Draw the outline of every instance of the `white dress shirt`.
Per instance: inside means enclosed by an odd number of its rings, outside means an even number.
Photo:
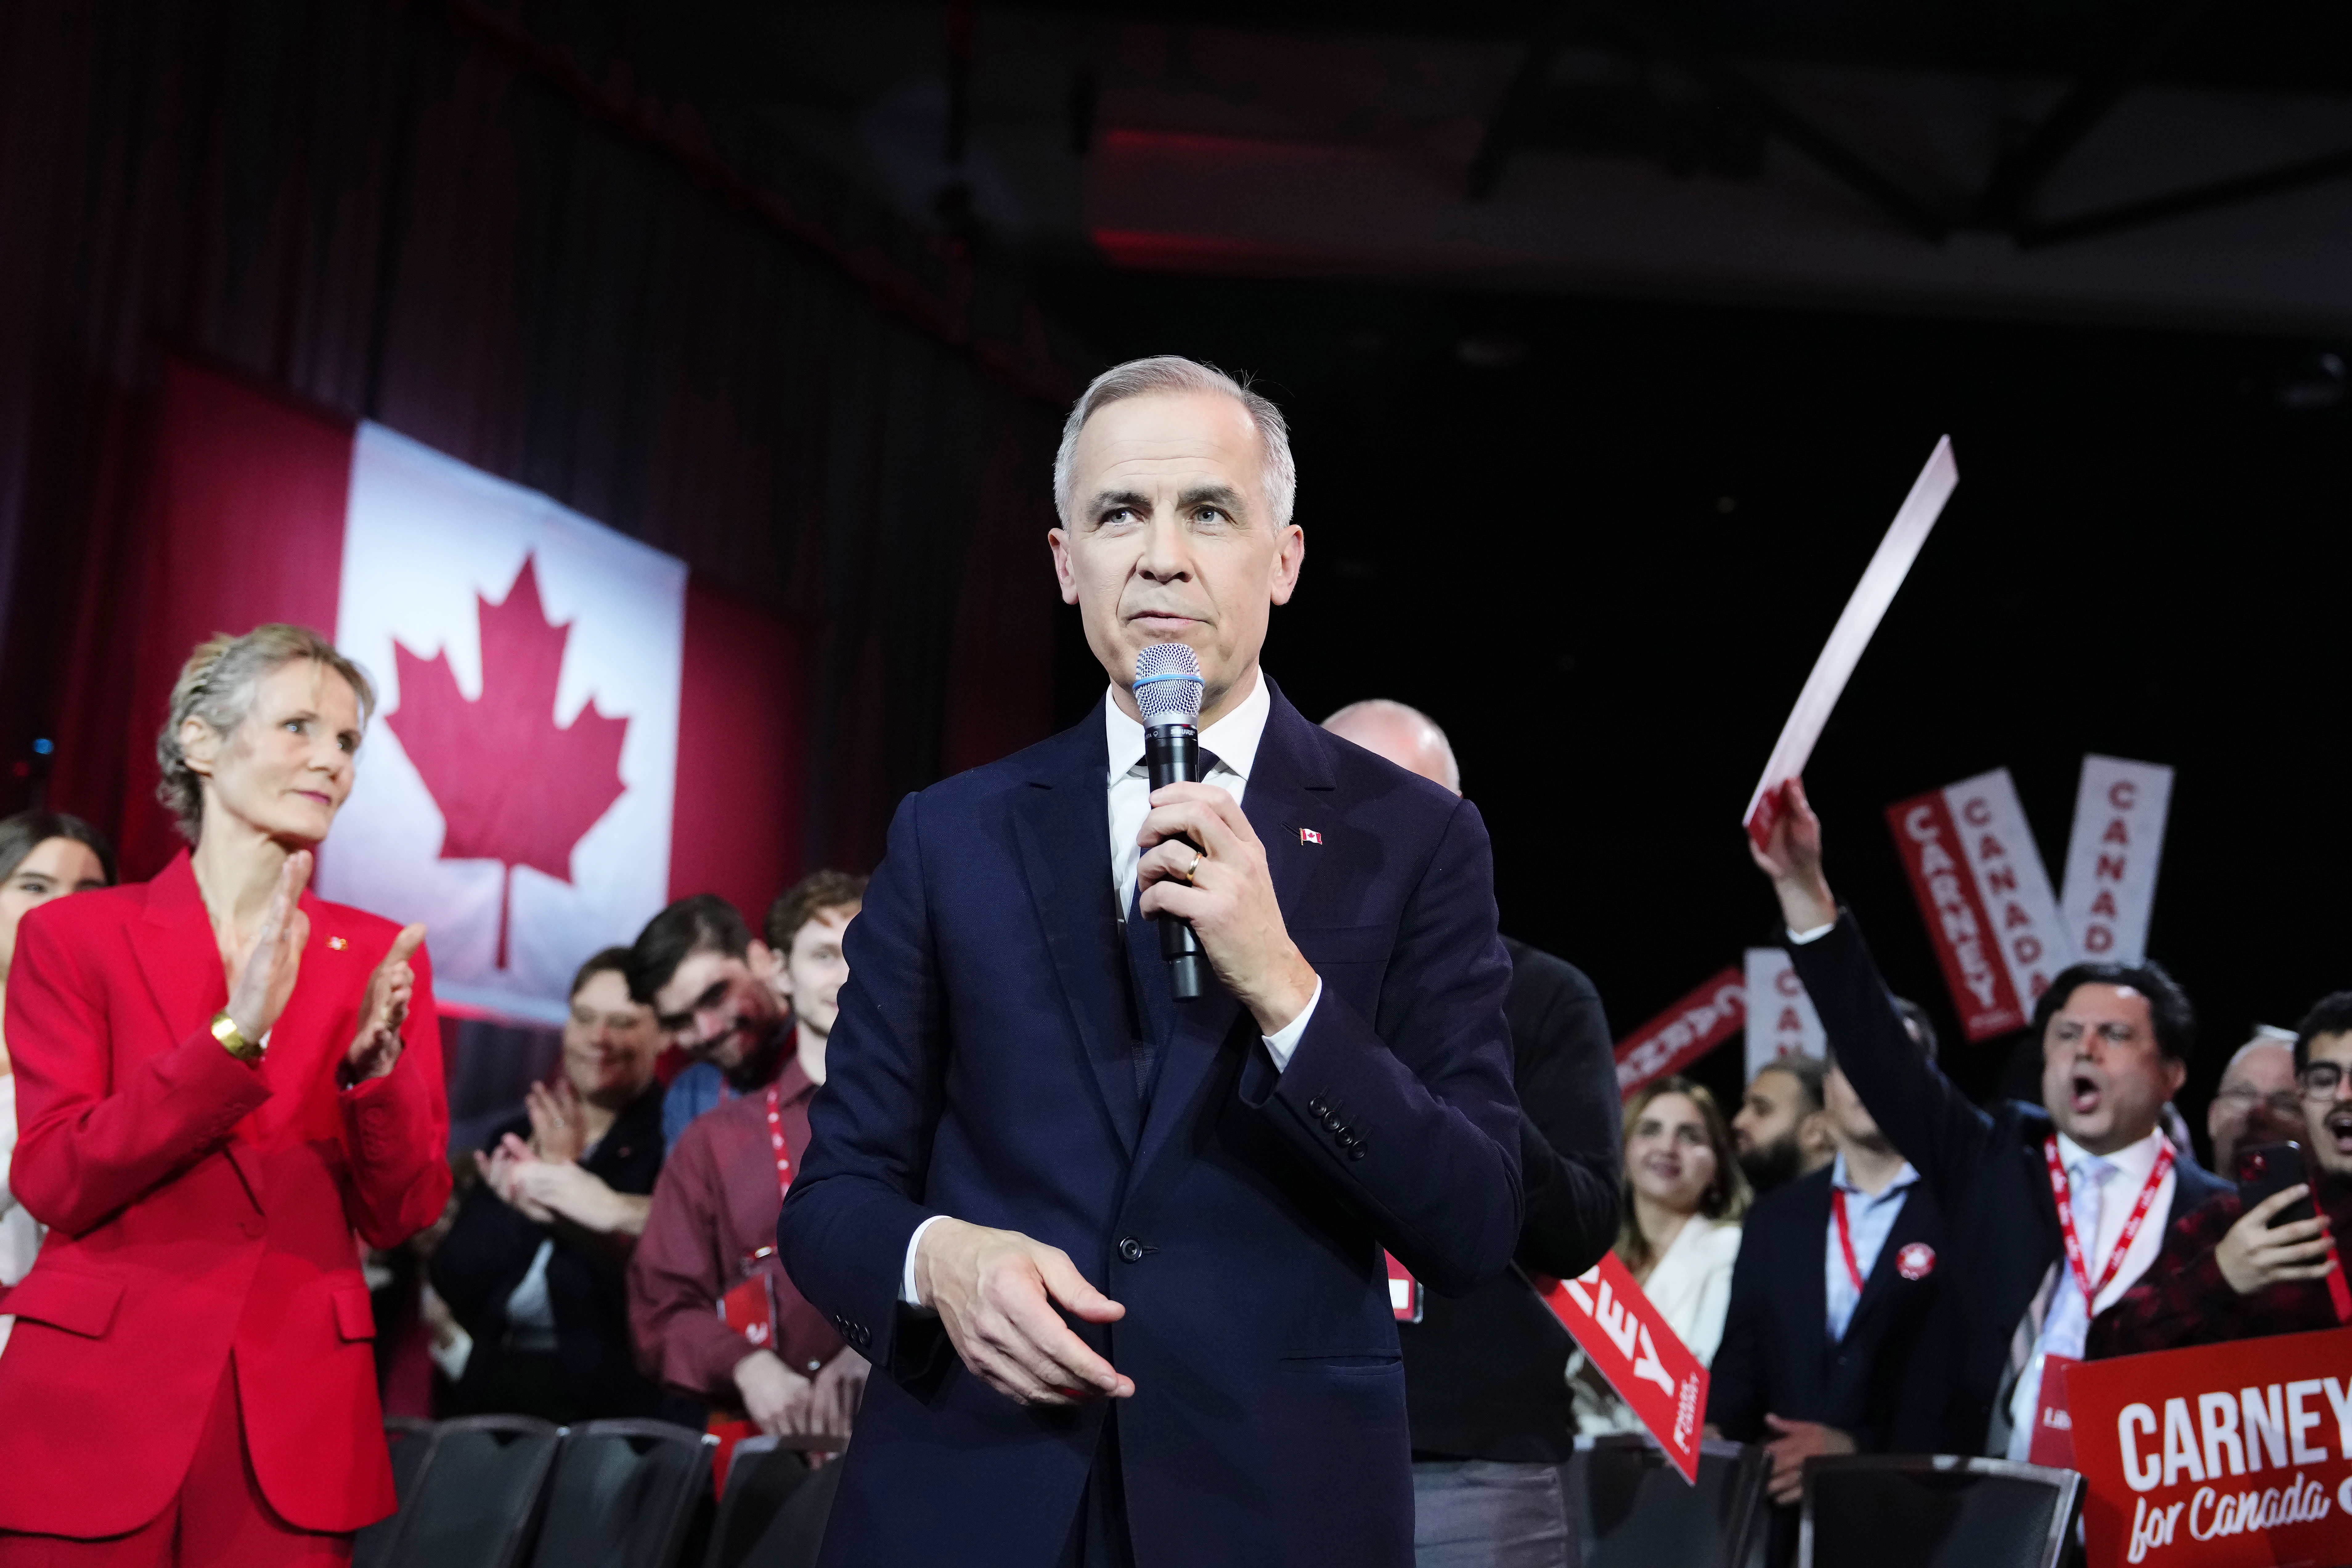
[[[1136,900],[1140,853],[1139,836],[1150,808],[1144,727],[1119,707],[1114,689],[1104,700],[1108,765],[1108,826],[1115,906],[1122,927]],[[1224,789],[1238,805],[1242,803],[1271,709],[1270,689],[1261,672],[1253,672],[1251,689],[1239,703],[1199,733],[1199,747],[1217,759],[1202,782]],[[1306,1007],[1282,1029],[1261,1037],[1277,1071],[1286,1068],[1314,1014],[1323,988],[1319,978]],[[909,1239],[903,1269],[901,1300],[923,1306],[916,1286],[914,1264],[917,1247],[925,1230],[945,1215],[932,1215],[920,1223]]]
[[[1846,1194],[1847,1237],[1853,1247],[1854,1266],[1866,1284],[1913,1186],[1920,1181],[1917,1171],[1906,1161],[1875,1196],[1863,1192],[1852,1181],[1843,1150],[1835,1156],[1832,1176],[1832,1189]],[[1826,1288],[1827,1328],[1831,1342],[1843,1342],[1862,1294],[1848,1269],[1834,1211],[1827,1226]]]
[[[2167,1141],[2160,1126],[2136,1142],[2103,1158],[2112,1170],[2101,1185],[2097,1224],[2087,1236],[2077,1230],[2090,1279],[2098,1280]],[[2027,1458],[2040,1413],[2039,1394],[2045,1357],[2053,1351],[2081,1358],[2080,1343],[2053,1348],[2049,1343],[2054,1304],[2061,1292],[2079,1292],[2081,1289],[2063,1251],[2028,1310],[2037,1331],[2031,1355],[2011,1394],[2010,1458]],[[2146,1274],[2160,1253],[2177,1188],[2177,1163],[2167,1170],[2142,1226],[2112,1279],[2102,1289],[2084,1317],[2067,1320],[2076,1331],[2116,1300]],[[2062,1132],[2056,1137],[2061,1164],[2069,1174],[2070,1189],[2079,1192],[2083,1170],[2095,1157]]]

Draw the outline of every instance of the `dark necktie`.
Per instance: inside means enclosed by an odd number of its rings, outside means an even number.
[[[1129,905],[1124,924],[1132,1023],[1132,1055],[1139,1106],[1148,1110],[1160,1063],[1173,1033],[1178,1014],[1159,944],[1158,919],[1141,914],[1139,907],[1142,886],[1139,878],[1136,899]],[[1199,772],[1203,779],[1220,763],[1213,754],[1202,749],[1199,753]]]

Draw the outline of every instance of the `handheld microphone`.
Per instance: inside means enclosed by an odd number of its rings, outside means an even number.
[[[1199,779],[1198,726],[1204,685],[1194,650],[1183,643],[1153,644],[1138,652],[1133,691],[1145,731],[1149,787],[1153,793],[1174,782],[1193,782]],[[1204,952],[1189,923],[1171,914],[1157,915],[1161,955],[1168,964],[1171,993],[1178,1001],[1194,1000],[1202,994],[1207,971]]]

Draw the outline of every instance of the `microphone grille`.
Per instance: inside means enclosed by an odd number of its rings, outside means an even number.
[[[1138,653],[1134,693],[1145,728],[1174,723],[1198,726],[1204,686],[1195,651],[1181,641],[1149,645]]]

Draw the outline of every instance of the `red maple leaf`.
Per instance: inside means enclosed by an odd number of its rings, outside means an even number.
[[[602,715],[592,700],[565,728],[554,723],[557,685],[571,626],[550,624],[541,602],[532,561],[528,557],[502,605],[478,596],[482,695],[473,701],[462,697],[445,652],[426,660],[395,642],[400,707],[385,718],[446,819],[441,859],[493,859],[504,865],[496,963],[506,969],[508,917],[513,867],[525,865],[569,884],[572,847],[625,792],[617,767],[629,720]]]

